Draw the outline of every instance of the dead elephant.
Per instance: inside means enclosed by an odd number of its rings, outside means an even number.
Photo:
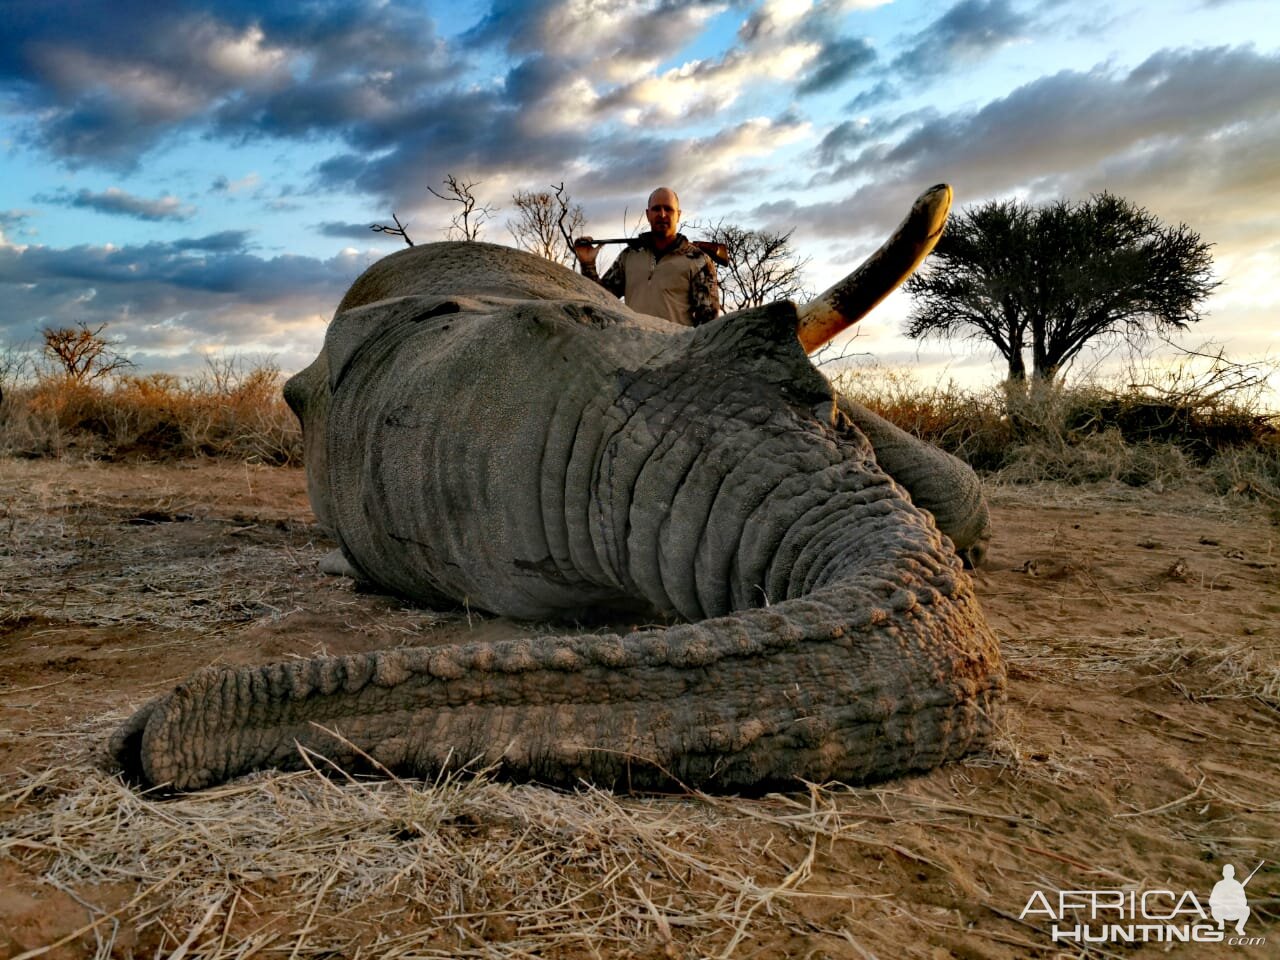
[[[297,768],[300,743],[349,768],[369,765],[425,776],[470,764],[541,782],[737,790],[828,780],[860,782],[929,768],[984,744],[1004,689],[999,652],[953,546],[890,474],[913,474],[919,494],[966,549],[980,550],[988,533],[977,480],[961,466],[838,398],[804,353],[872,307],[932,245],[950,197],[937,188],[920,199],[897,236],[863,267],[812,304],[776,303],[690,329],[632,313],[597,286],[552,263],[511,249],[477,243],[423,245],[386,257],[358,279],[339,307],[317,362],[290,381],[285,394],[305,425],[311,503],[360,577],[421,603],[460,602],[517,618],[548,618],[607,608],[650,610],[688,622],[624,635],[542,637],[203,671],[140,709],[112,740],[115,757],[136,781],[192,790],[262,767]],[[883,464],[856,420],[889,448]]]

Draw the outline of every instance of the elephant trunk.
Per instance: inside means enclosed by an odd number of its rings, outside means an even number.
[[[111,743],[118,762],[137,780],[182,790],[200,788],[261,767],[299,768],[301,745],[348,770],[382,768],[424,777],[459,768],[494,768],[502,776],[568,785],[585,778],[602,785],[641,788],[686,786],[725,790],[779,786],[798,779],[862,782],[929,768],[972,750],[988,736],[1003,685],[996,646],[963,576],[927,557],[888,570],[836,579],[804,597],[726,617],[624,636],[553,637],[436,649],[420,648],[241,669],[207,669],[139,713]]]

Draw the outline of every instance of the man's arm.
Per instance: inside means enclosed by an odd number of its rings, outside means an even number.
[[[689,294],[690,317],[694,326],[698,326],[715,319],[721,313],[719,283],[714,263],[704,255],[702,267],[691,278]]]
[[[602,286],[620,299],[625,291],[625,269],[622,265],[625,251],[617,257],[603,278],[599,276],[596,266],[596,256],[599,248],[592,246],[590,237],[584,237],[575,243],[573,250],[579,262],[582,275]]]
[[[624,261],[626,252],[625,248],[614,261],[606,272],[603,278],[593,278],[612,294],[620,298],[624,295],[626,282]],[[593,263],[591,272],[595,273],[595,268]]]

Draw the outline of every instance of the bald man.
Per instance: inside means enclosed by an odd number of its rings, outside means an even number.
[[[622,297],[631,309],[688,326],[696,326],[716,318],[720,312],[719,288],[714,262],[678,231],[680,213],[679,200],[674,190],[661,186],[650,193],[646,214],[651,229],[629,242],[602,279],[597,273],[595,263],[599,248],[592,245],[592,238],[584,237],[575,242],[574,249],[583,275],[597,282],[616,296]]]

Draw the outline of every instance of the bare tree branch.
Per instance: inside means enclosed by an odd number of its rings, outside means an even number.
[[[727,311],[742,309],[784,299],[803,301],[812,298],[802,272],[811,260],[798,256],[791,247],[792,230],[784,233],[764,230],[753,230],[720,221],[702,228],[708,240],[726,245],[730,263],[722,269],[719,276],[722,302]]]
[[[427,188],[430,193],[440,199],[461,204],[461,211],[451,218],[451,225],[446,235],[451,239],[460,239],[466,241],[474,241],[478,239],[484,222],[492,218],[499,208],[488,203],[480,204],[472,189],[479,186],[479,182],[462,180],[450,173],[443,181],[447,192],[442,193],[430,187]]]
[[[585,221],[584,211],[580,204],[573,203],[562,182],[547,192],[517,191],[511,199],[518,213],[518,219],[507,221],[507,225],[517,247],[554,261],[568,264],[573,262],[572,240],[581,234]]]
[[[393,220],[397,226],[393,227],[377,224],[372,225],[370,229],[374,232],[378,232],[401,237],[405,241],[408,246],[413,247],[414,243],[407,234],[407,225],[401,223],[393,211]]]

